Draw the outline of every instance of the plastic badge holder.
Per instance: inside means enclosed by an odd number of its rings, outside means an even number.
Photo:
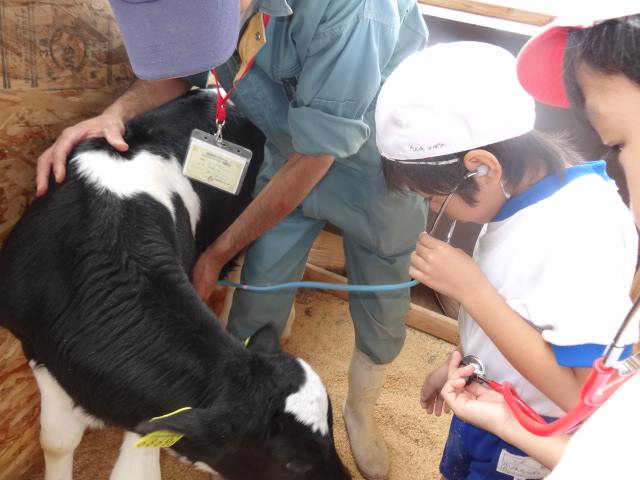
[[[239,194],[252,156],[251,150],[223,139],[216,140],[216,136],[195,128],[192,133],[183,168],[183,173],[190,178],[235,195]]]

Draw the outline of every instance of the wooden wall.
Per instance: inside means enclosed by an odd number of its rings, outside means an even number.
[[[4,240],[34,196],[34,168],[38,156],[66,127],[100,112],[130,84],[133,78],[117,27],[111,15],[107,0],[64,0],[46,1],[0,0],[0,243]],[[19,345],[8,331],[0,328],[0,480],[21,480],[29,469],[40,466],[42,457],[38,441],[39,396]]]

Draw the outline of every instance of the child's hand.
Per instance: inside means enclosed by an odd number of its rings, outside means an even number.
[[[476,263],[464,252],[423,232],[419,237],[415,250],[411,256],[411,262],[409,273],[413,278],[441,293],[452,297],[464,305],[464,296],[469,295],[482,284],[488,281]]]
[[[450,413],[449,407],[445,404],[440,394],[440,392],[447,380],[448,372],[448,362],[446,362],[438,368],[427,375],[424,381],[421,391],[420,401],[422,408],[426,410],[428,414],[435,414],[436,416],[440,416],[444,407],[445,413]]]
[[[504,429],[511,428],[515,420],[502,395],[475,382],[466,385],[467,378],[474,373],[473,365],[459,367],[461,360],[461,352],[455,351],[452,355],[448,368],[448,379],[441,391],[441,395],[446,404],[457,417],[478,427],[500,436]]]

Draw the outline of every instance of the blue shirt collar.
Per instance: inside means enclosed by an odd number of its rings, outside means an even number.
[[[281,17],[288,16],[294,14],[290,6],[286,0],[259,0],[259,11],[263,11],[273,17]]]
[[[519,211],[551,196],[562,188],[578,178],[587,175],[595,174],[606,180],[611,180],[606,171],[606,162],[602,160],[585,163],[569,167],[559,174],[552,174],[545,177],[523,192],[513,196],[506,202],[491,222],[498,222],[507,219]]]

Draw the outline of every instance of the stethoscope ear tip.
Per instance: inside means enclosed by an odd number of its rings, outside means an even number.
[[[475,171],[467,173],[464,178],[465,180],[475,176],[486,176],[489,172],[489,167],[484,164],[480,164]]]

